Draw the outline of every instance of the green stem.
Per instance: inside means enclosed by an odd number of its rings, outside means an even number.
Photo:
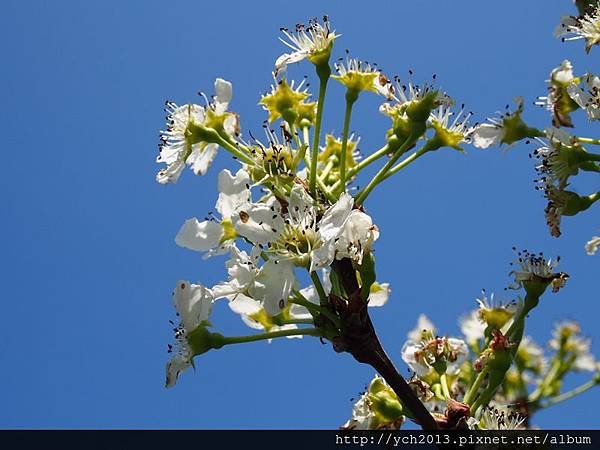
[[[600,155],[598,154],[587,152],[586,155],[586,160],[589,161],[593,161],[597,162],[600,161]]]
[[[311,151],[309,182],[309,190],[315,199],[316,197],[317,167],[317,162],[319,150],[322,119],[327,83],[330,77],[323,75],[319,77],[320,81],[319,90],[319,94],[317,108],[316,120]]]
[[[277,321],[277,325],[298,324],[314,324],[314,320],[312,319],[282,319],[284,320],[279,320]]]
[[[582,385],[578,387],[566,392],[546,401],[539,405],[538,409],[546,408],[557,404],[570,399],[578,395],[583,393],[592,388],[598,384],[595,378]]]
[[[310,271],[310,276],[314,284],[320,299],[321,306],[327,305],[328,303],[327,295],[326,294],[324,288],[322,284],[319,275],[315,271],[311,272]]]
[[[485,378],[489,370],[487,366],[482,369],[482,370],[478,375],[475,380],[473,384],[465,395],[463,399],[463,403],[470,405],[473,403],[475,395],[477,394],[477,392]]]
[[[576,137],[576,140],[581,143],[589,144],[594,145],[600,145],[600,139],[587,138],[583,137]]]
[[[348,169],[348,177],[351,177],[359,172],[375,161],[388,154],[390,151],[389,145],[386,143],[384,146],[364,159],[360,161],[357,165],[352,168]]]
[[[478,390],[489,371],[488,366],[485,366],[478,376],[473,384],[465,396],[463,402],[471,405],[471,409],[474,414],[479,407],[488,403],[495,393],[499,385],[494,386],[490,385],[484,390],[476,400],[475,399]],[[519,343],[523,330],[523,326],[526,315],[530,312],[537,303],[536,299],[527,294],[522,306],[516,314],[511,324],[505,334],[509,338],[518,337]],[[511,356],[514,358],[514,354]]]
[[[352,95],[350,90],[346,95],[346,106],[344,120],[342,140],[341,153],[339,157],[340,171],[340,192],[344,192],[346,184],[346,172],[347,150],[348,137],[351,118],[352,108],[357,98],[357,94]]]
[[[303,306],[315,317],[321,314],[326,317],[339,329],[341,324],[339,318],[334,314],[326,308],[322,307],[311,302],[302,296],[299,292],[295,292],[295,298],[289,300],[290,303],[294,303]]]
[[[558,355],[554,355],[554,360],[550,368],[546,374],[533,393],[529,397],[529,401],[534,403],[538,401],[542,396],[545,389],[548,385],[556,376],[559,371],[562,364],[561,359]]]
[[[417,151],[406,158],[395,166],[390,169],[383,179],[386,179],[391,176],[398,172],[407,166],[429,151],[429,150],[424,147]]]
[[[450,399],[451,397],[448,385],[446,374],[445,373],[440,376],[440,384],[442,388],[442,392],[446,400]]]
[[[385,177],[387,173],[393,166],[399,157],[418,140],[421,134],[411,133],[402,145],[396,150],[394,154],[385,164],[373,178],[365,188],[364,190],[360,192],[356,198],[355,202],[357,206],[362,205],[370,193]]]
[[[233,156],[249,165],[254,165],[254,160],[248,155],[243,152],[237,147],[219,135],[220,140],[216,143],[226,150],[232,154]]]
[[[600,172],[600,165],[592,161],[587,161],[580,164],[579,167],[581,170],[591,172]]]
[[[472,417],[473,415],[474,417],[480,407],[489,403],[495,394],[497,389],[498,389],[499,385],[488,385],[483,391],[476,401],[472,404],[470,408]]]
[[[241,336],[223,337],[222,339],[223,345],[228,345],[232,344],[245,343],[281,337],[304,335],[322,337],[322,333],[317,328],[307,328],[303,329],[296,329],[282,330],[247,336]]]

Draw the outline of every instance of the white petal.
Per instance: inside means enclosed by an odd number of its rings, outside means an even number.
[[[343,193],[338,201],[333,205],[324,213],[323,217],[319,223],[319,234],[324,242],[334,239],[340,234],[345,223],[353,207],[354,201],[353,197],[346,193]]]
[[[504,128],[491,124],[484,123],[476,127],[473,132],[471,136],[475,147],[484,149],[490,147],[491,145],[495,145],[499,144],[504,134]]]
[[[251,182],[249,175],[244,169],[241,169],[233,176],[229,170],[226,169],[220,172],[218,182],[219,197],[216,204],[216,208],[223,218],[228,219],[235,213],[238,207],[250,201],[250,191],[249,186]]]
[[[178,160],[168,165],[168,167],[160,170],[156,176],[156,181],[162,184],[175,183],[180,176],[185,166],[184,161]]]
[[[197,328],[200,323],[207,320],[212,310],[213,296],[211,290],[201,285],[196,285],[180,279],[177,284],[173,293],[173,299],[174,305],[179,315],[185,330],[189,332]]]
[[[225,109],[231,101],[232,97],[232,86],[231,82],[229,82],[220,78],[216,78],[214,86],[215,92],[215,102],[225,105]]]
[[[455,338],[448,338],[448,343],[450,348],[454,353],[457,357],[455,361],[449,361],[447,365],[447,374],[455,374],[459,372],[460,368],[467,358],[469,354],[469,350],[467,344],[463,340]]]
[[[303,186],[296,184],[292,189],[289,197],[288,214],[293,223],[297,224],[301,227],[311,226],[315,216],[313,202],[312,198],[308,194]]]
[[[206,221],[200,222],[195,218],[187,219],[175,237],[175,241],[179,246],[190,249],[195,251],[204,252],[218,247],[221,238],[223,234],[223,229],[221,224],[215,221]]]
[[[179,375],[182,371],[186,370],[191,365],[191,361],[185,356],[180,354],[176,354],[166,365],[166,387],[169,388],[173,387],[175,385]]]
[[[426,375],[430,371],[429,367],[422,365],[418,363],[415,357],[415,352],[421,350],[420,346],[416,343],[412,341],[407,341],[403,346],[401,352],[402,358],[407,365],[420,377]]]
[[[289,54],[285,53],[278,57],[275,63],[275,70],[276,74],[284,73],[287,69],[287,65],[290,64],[300,62],[308,56],[308,51],[299,51]]]
[[[192,166],[192,169],[196,175],[205,175],[215,158],[218,151],[218,144],[209,144],[204,146],[196,145],[187,159],[186,163]]]
[[[421,341],[421,336],[424,331],[431,331],[432,334],[435,335],[436,330],[435,326],[425,314],[421,314],[418,318],[417,324],[415,328],[409,332],[407,336],[408,340],[412,341],[417,342]]]
[[[382,306],[386,304],[390,296],[391,290],[388,283],[384,283],[380,284],[375,282],[371,287],[368,302],[368,307],[378,307]]]
[[[311,261],[310,272],[316,271],[320,269],[325,269],[331,265],[335,258],[335,251],[336,249],[334,239],[329,241],[325,242],[319,247],[315,249],[311,252]]]
[[[274,204],[270,206],[266,204],[261,203],[257,204],[248,204],[246,210],[240,209],[239,213],[232,216],[231,220],[238,234],[246,238],[255,244],[265,244],[276,239],[280,232],[284,226],[284,222],[281,216],[279,206]]]
[[[364,251],[368,251],[371,247],[373,242],[379,237],[379,232],[376,226],[374,226],[370,216],[358,210],[351,210],[338,237],[336,244],[336,258],[339,259],[347,257],[352,259],[359,264],[361,264]]]
[[[249,290],[251,296],[257,300],[261,301],[268,314],[274,316],[280,313],[282,308],[287,304],[288,297],[298,284],[294,272],[294,266],[290,261],[269,259],[262,267],[253,285]]]
[[[461,317],[459,321],[460,328],[462,333],[465,337],[468,343],[473,343],[478,341],[483,338],[486,326],[483,322],[479,320],[479,310],[473,310],[466,316]]]
[[[238,294],[234,299],[229,302],[229,306],[232,311],[238,314],[243,315],[250,315],[254,314],[259,313],[262,308],[261,304],[257,301],[243,294]]]
[[[594,236],[591,240],[586,243],[585,248],[587,254],[591,256],[595,254],[600,246],[600,236]]]

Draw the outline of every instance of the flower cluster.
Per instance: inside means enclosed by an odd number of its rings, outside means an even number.
[[[374,248],[381,234],[365,203],[377,186],[425,155],[446,147],[464,152],[465,143],[481,148],[533,140],[541,145],[533,154],[537,161],[538,185],[547,198],[546,219],[553,235],[559,236],[561,217],[580,213],[600,198],[600,192],[585,197],[566,189],[581,171],[600,172],[600,156],[588,151],[583,145],[600,145],[600,141],[567,134],[561,127],[573,127],[572,113],[582,108],[590,120],[600,120],[600,79],[591,73],[577,78],[568,60],[552,71],[547,95],[537,101],[551,112],[553,126],[543,131],[525,124],[523,99],[516,99],[517,107],[479,125],[470,126],[472,113],[460,106],[433,82],[413,83],[411,70],[408,82],[386,76],[378,65],[347,56],[330,65],[337,35],[327,17],[282,31],[288,51],[277,58],[272,69],[273,83],[258,101],[268,116],[262,123],[264,138],[257,139],[251,131],[242,131],[238,114],[230,110],[232,83],[217,77],[212,98],[201,94],[201,104],[167,102],[167,126],[160,134],[158,163],[165,164],[155,177],[160,184],[176,183],[187,165],[197,175],[205,175],[219,153],[228,152],[239,165],[235,170],[225,169],[218,174],[218,195],[212,211],[202,218],[192,217],[184,221],[175,237],[176,244],[225,265],[221,281],[209,286],[178,280],[172,296],[179,323],[172,322],[175,341],[167,350],[174,355],[166,365],[166,387],[174,386],[182,372],[195,365],[195,356],[233,344],[309,336],[330,342],[337,352],[345,351],[379,371],[357,401],[345,429],[398,429],[407,418],[430,428],[512,429],[528,426],[531,413],[571,394],[560,392],[562,381],[570,371],[598,371],[598,367],[576,323],[561,323],[549,347],[555,352],[551,358],[524,333],[526,316],[537,306],[548,287],[555,293],[565,286],[568,274],[556,271],[557,261],[524,250],[513,264],[514,289],[524,289],[525,297],[501,303],[484,291],[476,308],[460,320],[462,338],[441,334],[424,314],[399,352],[413,374],[407,382],[397,371],[381,347],[369,315],[369,307],[385,306],[391,294],[390,284],[378,281]],[[370,152],[359,151],[359,135],[350,132],[353,108],[362,92],[374,93],[382,102],[377,110],[390,118],[391,126],[381,133],[381,148]],[[324,132],[324,110],[329,78],[346,90],[342,135]],[[252,331],[246,336],[226,336],[212,330],[211,314],[216,302],[226,304]],[[588,49],[597,43],[598,9],[588,9],[581,16],[564,21],[563,32],[586,39]],[[305,60],[314,66],[319,92],[313,97],[308,76],[299,83],[288,77],[288,66]],[[378,163],[380,168],[359,189],[356,182]],[[585,248],[592,255],[600,245],[600,240],[594,237]],[[500,407],[505,404],[520,405],[517,412]]]

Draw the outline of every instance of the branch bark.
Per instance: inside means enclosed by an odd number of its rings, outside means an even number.
[[[339,278],[349,298],[347,302],[333,295],[330,296],[333,305],[341,316],[341,339],[333,344],[336,351],[344,351],[350,353],[357,361],[370,365],[382,376],[397,395],[404,406],[410,410],[416,421],[424,430],[439,430],[438,424],[396,368],[384,350],[376,333],[369,315],[366,301],[360,297],[360,287],[351,261],[347,258],[333,262],[332,266]]]

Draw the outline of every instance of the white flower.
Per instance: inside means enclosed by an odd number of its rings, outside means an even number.
[[[487,325],[480,320],[479,310],[472,310],[469,314],[464,316],[460,318],[459,323],[460,328],[462,333],[465,337],[466,341],[470,344],[476,343],[484,337],[484,333]]]
[[[375,65],[353,58],[347,58],[346,61],[338,60],[334,65],[338,75],[331,76],[343,84],[346,88],[356,92],[365,91],[373,92],[381,95],[389,99],[393,99],[393,89],[392,85],[385,75]]]
[[[194,330],[200,325],[207,320],[210,315],[214,298],[211,290],[201,285],[190,284],[188,281],[179,280],[173,293],[173,302],[177,312],[181,320],[181,324],[175,329],[175,335],[177,343],[177,347],[174,357],[167,363],[166,370],[166,387],[170,387],[174,386],[180,373],[192,364],[193,352],[188,343],[187,338],[188,334]]]
[[[215,207],[222,217],[220,222],[213,217],[208,217],[206,221],[200,222],[195,218],[188,219],[181,227],[175,239],[177,245],[196,251],[206,253],[205,257],[225,252],[236,235],[227,236],[228,226],[231,227],[231,218],[242,205],[246,205],[250,200],[250,178],[247,172],[241,168],[234,176],[226,169],[220,172],[218,184],[219,194]]]
[[[352,416],[341,428],[355,430],[370,430],[377,429],[396,430],[400,428],[404,421],[402,407],[395,392],[391,389],[384,379],[375,375],[364,392],[353,407]]]
[[[579,106],[585,110],[590,120],[600,120],[600,79],[598,76],[591,74],[587,74],[584,80],[585,86],[585,90],[578,85],[574,84],[569,85],[567,89],[569,95]]]
[[[545,260],[543,253],[537,254],[530,253],[526,250],[518,252],[516,260],[510,265],[516,268],[509,273],[515,277],[515,285],[509,287],[513,289],[518,289],[526,282],[536,280],[542,280],[551,281],[553,292],[557,292],[565,283],[569,275],[563,274],[556,274],[554,271],[558,265],[560,258]]]
[[[292,189],[286,211],[282,211],[280,203],[274,200],[269,203],[252,203],[231,218],[238,234],[246,238],[256,245],[267,245],[264,251],[280,260],[290,261],[299,266],[309,267],[311,272],[327,267],[337,258],[350,257],[360,265],[365,251],[369,251],[372,244],[378,237],[379,233],[369,216],[353,208],[354,199],[347,193],[342,194],[339,200],[325,211],[320,221],[317,221],[318,211],[304,187],[297,184]]]
[[[579,172],[579,164],[573,156],[574,150],[572,146],[573,139],[571,135],[565,131],[554,128],[550,128],[545,131],[548,141],[547,143],[540,139],[536,139],[542,146],[536,149],[532,154],[539,162],[535,169],[540,177],[537,181],[541,185],[536,189],[541,190],[545,189],[549,185],[555,185],[561,189],[566,187],[568,178],[575,175]]]
[[[586,39],[586,52],[589,52],[594,45],[600,43],[600,6],[598,6],[590,13],[586,14],[582,17],[564,16],[555,30],[555,37],[561,37],[562,42],[582,39]]]
[[[547,82],[548,84],[548,94],[545,96],[539,96],[535,104],[545,108],[552,113],[552,123],[556,126],[563,126],[572,127],[573,125],[570,117],[570,113],[574,108],[570,101],[565,102],[565,99],[568,99],[567,87],[572,83],[577,83],[580,81],[574,77],[573,71],[573,67],[570,61],[564,60],[560,65],[551,71],[550,78]]]
[[[515,430],[524,429],[523,423],[526,419],[516,412],[508,409],[492,408],[486,407],[482,415],[481,420],[477,423],[478,429],[489,430]],[[471,426],[476,423],[471,422]]]
[[[214,143],[208,143],[194,136],[193,129],[204,124],[207,118],[207,111],[205,107],[195,104],[190,104],[179,106],[172,102],[166,102],[166,109],[168,113],[167,122],[167,130],[160,133],[159,155],[157,159],[157,163],[166,163],[167,167],[159,171],[156,177],[157,181],[162,184],[173,183],[177,181],[186,164],[190,165],[196,175],[204,175],[210,166],[217,153],[218,145]],[[231,83],[217,77],[215,84],[216,95],[213,102],[208,105],[209,109],[217,115],[224,114],[231,99]],[[232,115],[224,120],[224,125],[227,132],[233,134],[235,131],[237,119]]]
[[[380,112],[393,117],[401,112],[403,113],[410,104],[417,103],[423,100],[425,96],[435,93],[435,97],[432,102],[437,106],[450,106],[454,100],[445,93],[439,90],[430,84],[425,83],[421,86],[408,82],[408,84],[403,84],[399,78],[395,76],[394,80],[395,88],[391,83],[385,88],[389,94],[388,98],[395,100],[396,104],[392,105],[385,103],[380,106]]]
[[[462,339],[435,336],[435,328],[426,316],[421,315],[416,328],[409,333],[409,339],[403,346],[401,352],[402,358],[416,374],[420,377],[427,375],[437,365],[441,363],[445,363],[446,369],[446,373],[455,374],[459,371],[461,366],[469,355],[469,351],[466,343]]]
[[[506,135],[506,121],[521,115],[523,108],[523,99],[518,96],[515,100],[518,108],[513,112],[507,112],[503,114],[499,113],[500,117],[487,118],[488,122],[481,124],[473,128],[471,136],[473,145],[478,148],[485,149],[493,145],[499,145],[503,142]]]
[[[436,132],[435,138],[440,146],[448,146],[462,151],[460,144],[464,142],[468,143],[472,140],[470,138],[473,128],[469,126],[469,120],[472,116],[472,112],[464,113],[464,104],[456,116],[451,110],[448,105],[442,105],[430,114],[429,122]]]
[[[289,261],[273,258],[268,260],[259,268],[258,263],[260,251],[259,247],[254,247],[250,256],[233,245],[230,248],[231,258],[227,263],[229,278],[227,282],[220,283],[213,287],[214,298],[228,298],[231,302],[240,294],[246,295],[259,302],[262,307],[271,316],[277,316],[287,304],[288,299],[293,290],[297,289],[298,285],[293,264]]]
[[[330,29],[330,25],[327,17],[325,15],[322,26],[317,20],[311,20],[308,25],[298,24],[294,32],[284,28],[281,29],[287,40],[279,38],[283,43],[291,49],[293,53],[284,53],[275,61],[275,70],[276,74],[283,72],[287,69],[287,65],[308,59],[312,62],[321,62],[317,60],[321,55],[326,56],[328,61],[334,39],[340,36]]]
[[[600,246],[600,236],[594,236],[591,240],[586,243],[585,248],[587,254],[591,256],[595,254]]]
[[[350,213],[337,238],[338,240],[335,246],[336,254],[336,259],[349,258],[353,260],[358,264],[362,264],[362,260],[364,251],[370,249],[374,241],[378,239],[379,235],[379,231],[376,225],[374,225],[370,216],[359,210],[353,209]]]
[[[365,392],[354,405],[351,418],[342,426],[343,429],[362,430],[367,430],[371,429],[373,420],[375,415],[371,408],[371,403],[368,392]]]
[[[597,364],[594,356],[591,352],[591,340],[581,336],[581,330],[579,325],[573,321],[564,321],[557,324],[553,331],[553,338],[550,342],[550,347],[555,350],[560,351],[564,354],[573,355],[575,358],[573,362],[572,369],[576,371],[590,371],[592,372],[597,370]]]

